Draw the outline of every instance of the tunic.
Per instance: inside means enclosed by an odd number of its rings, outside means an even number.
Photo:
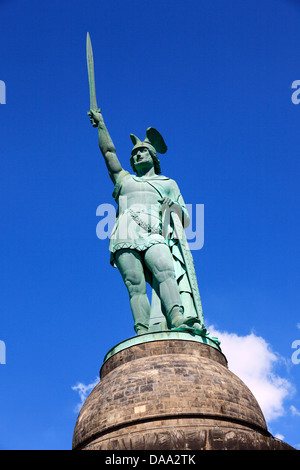
[[[151,177],[140,177],[133,175],[128,172],[123,170],[120,174],[114,188],[113,196],[118,204],[118,209],[116,222],[111,234],[109,248],[111,255],[111,264],[115,267],[115,252],[125,248],[143,251],[155,244],[161,243],[168,245],[167,235],[163,229],[162,224],[162,214],[160,200],[166,196],[171,198],[175,202],[179,202],[183,207],[183,201],[178,187],[175,181],[162,175],[155,175]]]

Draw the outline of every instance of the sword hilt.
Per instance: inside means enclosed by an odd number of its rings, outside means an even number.
[[[96,122],[92,113],[101,113],[101,109],[99,108],[95,109],[92,109],[87,112],[87,113],[90,117],[90,122],[92,123],[93,127],[98,127],[98,122]]]

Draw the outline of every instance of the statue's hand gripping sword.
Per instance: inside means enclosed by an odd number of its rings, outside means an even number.
[[[91,41],[89,33],[87,33],[86,48],[87,61],[88,75],[89,82],[90,100],[90,110],[87,114],[91,117],[91,121],[93,125],[93,127],[97,127],[97,122],[93,119],[93,115],[91,111],[99,113],[101,112],[101,110],[97,105],[95,85],[94,66],[93,54]]]

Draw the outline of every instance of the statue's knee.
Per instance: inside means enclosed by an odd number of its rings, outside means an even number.
[[[132,272],[128,273],[124,280],[126,286],[128,290],[130,297],[132,297],[135,295],[140,295],[145,293],[146,292],[146,288],[144,280],[142,276],[138,273],[135,271],[130,271]]]
[[[158,282],[161,283],[170,279],[174,279],[176,278],[175,274],[174,269],[168,266],[164,268],[162,266],[161,269],[157,271],[156,276]]]

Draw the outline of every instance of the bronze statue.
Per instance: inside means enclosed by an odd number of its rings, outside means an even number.
[[[90,120],[94,127],[98,128],[99,147],[104,158],[109,175],[114,185],[113,197],[118,205],[116,222],[110,238],[111,264],[119,269],[128,291],[134,322],[134,329],[138,335],[154,331],[164,331],[169,330],[184,331],[205,335],[206,331],[204,326],[201,302],[192,258],[184,232],[189,223],[189,216],[179,189],[175,181],[161,174],[160,161],[157,155],[166,153],[167,147],[161,134],[153,127],[149,127],[146,132],[146,138],[142,141],[134,135],[130,135],[133,145],[130,161],[133,173],[130,173],[123,168],[117,156],[115,147],[104,122],[101,110],[97,107],[95,88],[93,57],[89,33],[87,39],[87,55],[90,91]],[[146,291],[146,282],[152,286],[152,300],[150,304]]]

